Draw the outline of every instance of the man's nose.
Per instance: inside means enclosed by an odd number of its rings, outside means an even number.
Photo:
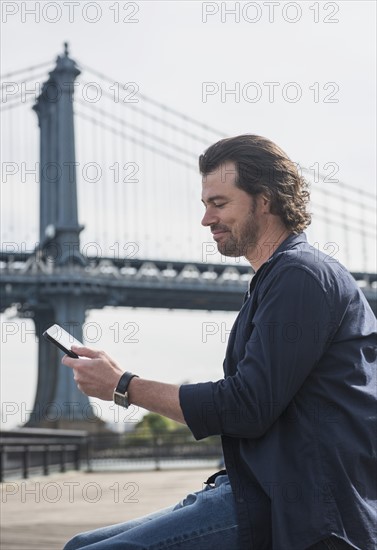
[[[211,208],[207,208],[203,217],[201,223],[203,226],[208,226],[216,224],[219,220],[217,214],[216,216]]]

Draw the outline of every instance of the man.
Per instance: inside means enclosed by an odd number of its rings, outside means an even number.
[[[210,229],[221,253],[228,256],[245,256],[255,270],[249,290],[231,333],[224,363],[224,380],[178,386],[146,380],[126,372],[104,353],[85,348],[74,348],[77,353],[92,360],[64,358],[63,363],[72,368],[79,388],[89,395],[111,401],[115,387],[115,400],[125,405],[129,402],[187,424],[197,440],[215,434],[221,435],[226,469],[210,479],[206,489],[190,495],[176,506],[138,520],[80,535],[67,544],[66,549],[198,549],[235,550],[239,549],[276,550],[332,549],[355,548],[361,550],[376,549],[377,534],[376,489],[376,360],[375,319],[363,295],[345,268],[308,245],[303,231],[309,224],[307,184],[298,173],[296,166],[279,147],[267,139],[253,135],[242,135],[215,143],[199,158],[200,170],[203,176],[202,200],[206,209],[202,223]]]

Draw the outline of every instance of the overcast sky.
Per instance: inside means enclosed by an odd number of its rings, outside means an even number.
[[[71,55],[79,64],[91,66],[120,82],[136,82],[141,92],[230,135],[249,132],[264,135],[275,141],[293,158],[309,167],[317,161],[322,168],[328,161],[338,164],[340,180],[364,190],[375,191],[375,17],[376,5],[374,1],[302,2],[103,2],[2,2],[1,74],[51,60],[51,69],[56,56],[63,52],[63,41],[68,41]],[[119,310],[91,312],[87,320],[103,328],[102,340],[94,343],[114,354],[124,367],[147,377],[173,382],[215,379],[220,377],[227,332],[236,314]],[[2,320],[18,323],[17,334],[8,338],[2,352],[2,388],[4,401],[15,403],[15,412],[5,418],[7,427],[23,420],[21,409],[30,408],[34,397],[36,378],[36,344],[33,335],[21,333],[33,324],[11,319],[9,311]],[[132,322],[138,325],[138,342],[117,344],[110,329],[114,322]],[[217,323],[218,332],[203,343],[203,323]],[[105,417],[111,419],[113,414],[101,405]]]

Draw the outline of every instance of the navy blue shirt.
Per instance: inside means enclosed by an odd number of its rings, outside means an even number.
[[[339,263],[319,252],[307,243],[305,234],[289,236],[253,276],[249,292],[230,334],[224,365],[224,379],[215,382],[181,385],[180,401],[185,420],[197,440],[216,434],[221,435],[226,468],[235,497],[239,522],[240,549],[302,550],[331,535],[337,535],[359,550],[375,550],[377,546],[377,431],[376,320],[363,294],[348,271]]]

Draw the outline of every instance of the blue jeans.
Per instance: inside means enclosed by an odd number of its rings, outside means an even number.
[[[237,521],[233,495],[227,475],[217,476],[213,487],[207,485],[203,490],[190,494],[178,504],[144,517],[77,535],[65,545],[64,550],[147,550],[177,549],[182,550],[206,550],[210,549],[223,550],[237,550]]]
[[[227,475],[219,475],[214,482],[214,486],[207,485],[203,490],[190,494],[176,505],[137,519],[88,532],[77,535],[65,545],[64,550],[161,550],[165,549],[176,550],[235,550],[239,548],[237,540],[237,532],[238,528],[233,494]],[[331,537],[314,545],[309,550],[344,550],[352,548],[345,542],[335,537]]]

